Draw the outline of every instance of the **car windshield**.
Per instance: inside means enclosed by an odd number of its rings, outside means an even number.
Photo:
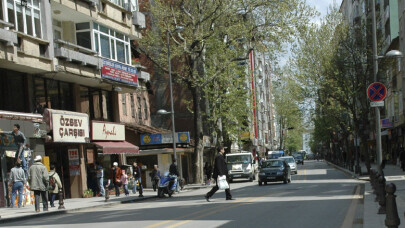
[[[288,163],[293,163],[296,161],[292,158],[282,158]]]
[[[297,156],[296,159],[302,159],[302,156]]]
[[[275,161],[269,161],[263,162],[262,167],[263,168],[279,167],[282,167],[283,166],[283,162],[278,160],[273,160]]]
[[[236,156],[227,156],[226,159],[228,164],[242,163],[247,164],[247,163],[251,163],[251,156],[249,155],[240,155]]]

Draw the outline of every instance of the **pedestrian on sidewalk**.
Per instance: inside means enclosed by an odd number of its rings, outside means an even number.
[[[15,156],[15,160],[14,162],[20,161],[21,162],[21,166],[25,173],[27,179],[28,175],[28,165],[24,155],[24,150],[26,143],[26,138],[24,134],[20,131],[20,125],[16,123],[16,124],[13,125],[13,131],[2,131],[0,128],[0,134],[5,134],[10,135],[14,137],[14,142],[17,146],[17,150]]]
[[[117,197],[120,196],[120,188],[122,184],[121,179],[122,172],[120,168],[118,167],[118,163],[114,161],[113,166],[111,169],[110,176],[110,180],[109,178],[107,186],[109,186],[111,182],[110,183],[111,179],[113,184],[114,184],[115,192]]]
[[[402,145],[401,144],[400,153],[400,157],[401,167],[404,172],[405,170],[405,151]]]
[[[135,183],[133,190],[133,193],[136,194],[137,182],[139,183],[139,197],[143,197],[143,189],[141,177],[141,170],[140,166],[138,166],[137,162],[134,162],[132,167],[133,169],[134,184]]]
[[[49,178],[50,188],[49,192],[51,197],[50,201],[50,205],[51,207],[55,207],[54,202],[58,194],[60,189],[62,189],[62,183],[58,174],[56,171],[55,166],[56,165],[52,164],[50,166]],[[54,189],[52,186],[51,188],[52,180],[53,177],[54,187]]]
[[[18,190],[18,208],[21,208],[22,204],[23,196],[23,189],[26,182],[25,173],[21,166],[21,162],[20,161],[16,161],[15,165],[16,166],[11,169],[10,174],[10,180],[12,184],[12,195],[11,200],[10,207],[13,208],[15,203],[17,192]]]
[[[159,183],[160,177],[160,171],[158,169],[158,164],[157,166],[155,163],[154,168],[150,174],[153,190],[156,191],[157,188]]]
[[[124,190],[125,196],[128,196],[129,195],[128,186],[128,177],[125,170],[123,169],[122,168],[121,182],[123,186]]]
[[[211,198],[219,188],[218,185],[218,177],[221,176],[226,175],[228,178],[228,171],[226,163],[224,158],[224,154],[225,150],[221,145],[218,149],[218,153],[215,158],[213,176],[214,180],[215,178],[216,185],[204,196],[207,201],[209,202],[209,198]],[[230,188],[226,189],[225,188],[226,200],[234,200],[230,192]]]
[[[172,163],[169,168],[169,175],[175,175],[177,176],[176,191],[177,192],[179,192],[178,188],[179,186],[179,174],[178,169],[176,164],[176,160],[175,157],[172,161]]]
[[[49,175],[47,169],[42,163],[42,159],[41,155],[37,155],[34,159],[34,164],[30,167],[29,172],[29,177],[30,189],[34,191],[35,199],[35,210],[36,212],[40,212],[40,196],[42,199],[43,207],[43,211],[48,211],[48,200],[47,193],[49,182]]]
[[[99,162],[95,162],[96,176],[99,189],[99,192],[97,196],[104,197],[105,193],[104,184],[104,171],[102,166],[101,166]]]
[[[204,172],[206,176],[206,185],[210,185],[210,183],[212,176],[212,166],[208,164],[210,163],[206,162],[204,168]]]

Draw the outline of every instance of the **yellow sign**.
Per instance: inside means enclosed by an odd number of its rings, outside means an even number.
[[[149,135],[145,135],[143,138],[143,141],[147,144],[151,142],[151,137]]]
[[[50,160],[49,156],[43,156],[42,161],[42,162],[45,166],[47,169],[49,173],[50,170]]]
[[[180,141],[182,142],[186,142],[188,138],[188,135],[183,133],[183,134],[180,135]]]

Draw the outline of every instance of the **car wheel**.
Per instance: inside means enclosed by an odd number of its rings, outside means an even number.
[[[253,180],[253,177],[250,177],[249,180],[249,182],[253,182],[254,178]]]
[[[259,186],[262,186],[262,182],[260,180],[258,183]]]

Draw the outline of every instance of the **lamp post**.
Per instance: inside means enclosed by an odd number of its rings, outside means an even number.
[[[184,28],[180,26],[178,27],[177,27],[172,31],[167,30],[166,33],[167,40],[168,58],[168,66],[169,80],[170,96],[171,108],[171,112],[167,112],[166,110],[158,110],[157,114],[171,114],[172,124],[172,129],[173,147],[173,155],[175,160],[176,158],[176,145],[175,128],[174,111],[173,92],[172,79],[171,70],[171,66],[170,47],[170,42],[169,35],[172,33],[176,32],[180,32],[184,30]]]
[[[389,58],[402,57],[402,53],[400,51],[394,50],[387,52],[385,56],[378,56],[377,53],[377,46],[376,25],[375,4],[375,0],[372,0],[372,28],[373,50],[373,70],[374,82],[377,82],[378,64],[378,59],[385,58]],[[382,162],[381,135],[380,116],[380,112],[379,107],[375,107],[375,112],[376,134],[376,148],[378,168],[379,173],[381,174],[382,172],[381,166]]]

